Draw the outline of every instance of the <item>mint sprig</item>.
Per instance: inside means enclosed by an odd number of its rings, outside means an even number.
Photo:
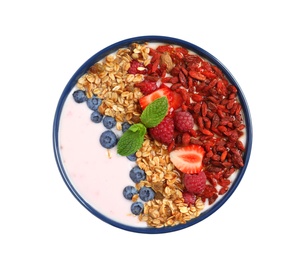
[[[148,128],[154,127],[156,126],[163,120],[167,113],[168,109],[168,101],[166,95],[155,100],[146,107],[142,113],[140,117],[141,122]]]
[[[117,147],[117,153],[123,156],[128,156],[134,153],[140,149],[144,141],[144,137],[147,131],[147,128],[155,127],[162,121],[167,114],[168,110],[168,100],[166,95],[155,100],[148,105],[143,111],[140,117],[141,122],[133,125],[122,135],[118,142]]]
[[[139,123],[131,126],[121,137],[118,142],[117,150],[118,154],[122,155],[123,156],[127,156],[132,154],[136,152],[142,146],[144,139],[144,134],[145,136],[147,130],[145,126],[143,124]]]

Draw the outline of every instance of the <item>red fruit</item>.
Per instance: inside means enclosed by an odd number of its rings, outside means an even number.
[[[183,100],[180,94],[177,93],[173,91],[168,87],[166,85],[162,84],[160,87],[151,93],[140,98],[139,101],[140,104],[142,109],[143,109],[149,104],[154,101],[154,100],[164,96],[166,96],[168,100],[169,106],[169,111],[171,112],[176,109],[182,106]]]
[[[194,174],[200,172],[202,169],[202,162],[205,152],[203,148],[199,145],[193,144],[188,146],[178,147],[170,152],[170,158],[175,167],[181,171],[181,172],[189,174]]]
[[[174,131],[174,126],[173,119],[169,117],[165,117],[161,122],[161,123],[154,127],[148,129],[150,135],[156,140],[164,144],[168,145],[173,141]]]
[[[174,110],[175,110],[181,107],[183,103],[183,99],[181,95],[178,93],[174,91],[172,91],[172,99],[170,103],[170,107]],[[171,110],[170,112],[172,112]]]
[[[135,86],[140,88],[141,92],[145,95],[147,95],[155,91],[158,87],[156,83],[156,82],[145,80],[139,83],[136,83]]]
[[[176,130],[180,131],[181,132],[187,132],[191,130],[194,126],[194,119],[190,112],[186,111],[179,111],[174,114],[174,122]]]
[[[196,200],[196,195],[192,193],[184,191],[182,195],[183,195],[184,203],[185,203],[189,205],[194,205]]]
[[[145,68],[143,63],[141,63],[136,60],[132,60],[130,64],[130,68],[128,69],[128,73],[131,74],[145,74],[147,73],[147,69]],[[139,67],[144,69],[138,70]]]
[[[183,180],[184,185],[186,189],[189,193],[200,194],[203,192],[206,186],[206,176],[204,172],[202,171],[198,172],[200,173],[192,174],[185,174]]]

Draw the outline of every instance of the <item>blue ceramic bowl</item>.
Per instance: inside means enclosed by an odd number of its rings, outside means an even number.
[[[186,228],[202,221],[207,218],[215,212],[227,201],[237,188],[247,168],[250,156],[252,145],[252,137],[253,139],[251,118],[248,105],[244,95],[239,85],[233,76],[225,66],[215,57],[202,48],[191,43],[180,39],[163,36],[141,36],[123,40],[113,44],[100,51],[87,60],[75,73],[71,78],[65,87],[59,100],[55,114],[53,128],[53,147],[56,161],[61,175],[65,183],[71,192],[80,203],[91,213],[101,220],[115,227],[132,232],[154,234],[172,232]],[[79,78],[88,71],[91,66],[102,59],[120,48],[127,47],[134,42],[140,43],[147,42],[153,42],[178,45],[194,52],[220,68],[227,78],[238,90],[238,97],[242,106],[246,128],[246,149],[243,156],[244,165],[238,172],[237,176],[227,192],[220,200],[211,207],[203,212],[196,218],[184,224],[177,225],[172,227],[156,228],[135,227],[122,224],[111,219],[97,211],[81,196],[72,184],[66,172],[60,155],[59,142],[59,134],[58,136],[61,113],[67,97],[70,93]]]

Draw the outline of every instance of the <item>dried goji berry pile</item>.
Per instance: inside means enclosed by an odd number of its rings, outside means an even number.
[[[150,82],[159,82],[170,87],[170,89],[179,94],[182,98],[181,110],[190,112],[193,116],[196,127],[187,132],[181,132],[175,131],[173,141],[167,146],[170,151],[178,147],[193,144],[201,145],[205,151],[205,155],[203,159],[204,171],[208,181],[203,193],[200,195],[204,203],[207,199],[210,206],[221,195],[227,192],[231,182],[229,178],[235,171],[244,165],[242,157],[245,149],[244,144],[240,141],[240,137],[244,134],[245,125],[242,116],[242,108],[237,96],[237,88],[229,82],[225,76],[219,68],[208,61],[182,47],[170,45],[161,45],[153,49],[154,48],[150,48],[151,62],[141,73],[145,74],[146,90],[153,89],[155,85]],[[132,64],[131,70],[135,70],[138,64]],[[144,82],[137,85],[144,88]]]

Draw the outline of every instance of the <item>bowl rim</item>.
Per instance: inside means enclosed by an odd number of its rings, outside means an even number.
[[[146,35],[144,36],[138,36],[125,39],[112,44],[99,51],[83,63],[70,79],[63,90],[56,108],[53,124],[53,133],[52,137],[53,141],[53,149],[57,166],[62,177],[66,185],[75,198],[90,212],[96,217],[105,222],[117,228],[137,233],[156,234],[171,232],[187,228],[196,224],[207,218],[217,211],[229,199],[236,189],[241,181],[246,171],[249,161],[252,149],[253,131],[251,116],[248,104],[244,94],[239,84],[229,70],[214,56],[202,48],[190,42],[177,38],[167,36],[155,35]],[[243,156],[244,166],[240,168],[237,175],[229,189],[219,201],[195,218],[184,224],[179,224],[175,226],[159,228],[147,227],[139,227],[129,226],[113,220],[102,214],[96,210],[79,194],[70,181],[64,167],[60,156],[59,141],[59,133],[60,117],[66,98],[74,87],[78,79],[94,64],[120,48],[127,47],[133,42],[142,43],[146,42],[153,43],[151,42],[178,45],[194,52],[218,67],[226,77],[238,90],[238,97],[242,106],[246,128],[246,148]]]

